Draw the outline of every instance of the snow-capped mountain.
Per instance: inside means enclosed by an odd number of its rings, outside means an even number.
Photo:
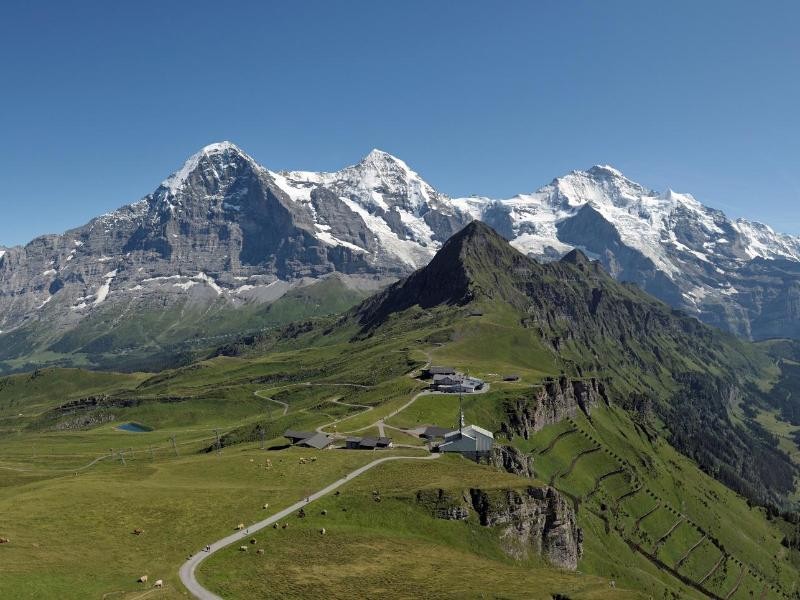
[[[776,233],[765,225],[744,220],[731,221],[722,212],[704,206],[690,195],[670,191],[657,193],[625,178],[619,171],[607,166],[596,166],[586,171],[576,171],[555,180],[535,193],[499,202],[467,200],[456,200],[454,204],[465,206],[475,218],[482,218],[506,234],[520,250],[538,257],[550,257],[576,246],[600,260],[608,271],[621,280],[634,282],[671,305],[688,311],[706,321],[748,337],[800,336],[796,318],[800,312],[800,238]]]
[[[402,160],[375,149],[359,163],[336,172],[270,171],[230,142],[207,145],[145,198],[60,235],[41,236],[23,247],[0,248],[0,337],[6,346],[45,323],[53,344],[64,346],[62,334],[87,319],[107,318],[109,327],[116,326],[121,314],[165,310],[186,304],[238,306],[272,302],[292,288],[334,276],[359,289],[371,289],[426,264],[443,242],[473,219],[484,220],[524,252],[543,260],[558,258],[577,246],[599,260],[616,278],[637,283],[670,304],[746,337],[800,336],[800,240],[749,221],[728,219],[722,212],[706,207],[686,193],[654,192],[630,180],[611,167],[597,166],[560,177],[533,193],[502,199],[475,197],[453,199],[434,189]]]

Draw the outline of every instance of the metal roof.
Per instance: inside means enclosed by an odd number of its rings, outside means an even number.
[[[297,444],[312,447],[318,449],[322,449],[326,447],[332,443],[333,439],[322,433],[318,433],[310,437],[302,440]]]
[[[286,430],[283,435],[283,436],[287,438],[291,438],[300,440],[310,438],[316,435],[316,432],[305,431],[291,430]]]
[[[455,374],[455,369],[451,367],[441,366],[431,366],[428,370],[429,373],[433,375],[438,374]]]
[[[493,439],[494,438],[493,433],[483,428],[476,425],[470,425],[464,428],[466,430],[472,429],[475,432],[482,434]]]

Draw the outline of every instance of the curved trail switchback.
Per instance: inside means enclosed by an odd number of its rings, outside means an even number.
[[[283,510],[263,520],[248,526],[244,532],[238,531],[211,544],[209,551],[199,551],[188,559],[180,568],[179,575],[183,584],[194,597],[200,600],[222,600],[222,598],[202,586],[197,580],[196,571],[201,562],[211,555],[230,545],[244,540],[254,533],[271,525],[276,522],[289,516],[308,504],[321,498],[348,482],[376,466],[386,462],[398,460],[436,460],[440,454],[431,454],[426,456],[394,456],[377,459],[363,466],[358,468],[304,499],[297,502]]]

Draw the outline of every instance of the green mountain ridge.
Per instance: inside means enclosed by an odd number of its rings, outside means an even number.
[[[620,284],[577,250],[558,262],[542,264],[519,253],[495,231],[481,222],[473,222],[449,240],[427,266],[354,307],[325,334],[359,327],[352,337],[387,335],[416,327],[420,311],[441,311],[434,320],[452,323],[475,314],[497,314],[512,327],[520,328],[531,337],[531,353],[545,354],[557,370],[573,377],[594,377],[604,381],[616,403],[638,414],[643,427],[650,429],[666,428],[673,444],[729,486],[760,503],[782,504],[794,491],[797,468],[758,421],[738,416],[740,406],[750,407],[750,411],[779,408],[779,400],[758,388],[766,379],[778,377],[774,360],[761,348],[703,324],[671,308],[632,285]],[[317,327],[291,344],[318,344]]]

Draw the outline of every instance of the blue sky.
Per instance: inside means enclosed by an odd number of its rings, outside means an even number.
[[[691,192],[704,203],[767,223],[782,231],[800,234],[800,35],[800,4],[794,2],[593,0],[475,2],[465,1],[177,2],[27,2],[10,0],[0,6],[0,183],[0,244],[22,243],[41,233],[59,232],[149,193],[190,154],[209,142],[230,139],[268,167],[331,170],[355,162],[375,146],[400,156],[437,188],[452,195],[482,194],[503,197],[535,189],[569,170],[607,162],[646,186]]]

